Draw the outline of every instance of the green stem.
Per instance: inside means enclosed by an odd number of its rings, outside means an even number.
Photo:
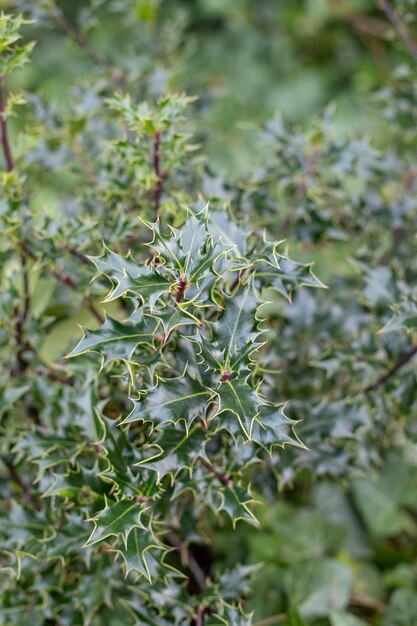
[[[285,620],[286,618],[286,614],[284,613],[269,617],[254,624],[254,626],[274,626],[278,624],[282,624]]]

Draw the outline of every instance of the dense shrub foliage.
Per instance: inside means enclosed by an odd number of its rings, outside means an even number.
[[[1,254],[0,490],[1,580],[0,624],[7,626],[116,625],[351,626],[406,626],[414,623],[417,612],[417,494],[415,337],[417,321],[416,285],[416,83],[417,46],[413,38],[414,2],[382,2],[379,11],[358,4],[358,15],[341,10],[362,33],[364,23],[392,66],[384,85],[370,95],[374,135],[342,133],[332,105],[305,129],[290,128],[276,115],[256,133],[251,166],[232,178],[207,166],[199,140],[204,136],[204,105],[182,93],[182,86],[203,88],[197,79],[184,76],[198,29],[225,28],[227,42],[236,40],[215,2],[191,10],[182,2],[160,2],[93,2],[72,12],[63,3],[18,1],[0,18]],[[52,42],[57,33],[82,58],[80,76],[66,77],[64,98],[29,70],[42,74],[42,54],[28,66],[36,38]],[[253,8],[249,1],[229,9],[257,50],[260,24],[250,25]],[[100,43],[100,32],[109,38],[112,28],[124,37],[119,46]],[[274,3],[264,2],[261,23],[266,27]],[[379,69],[374,75],[371,86],[380,87]],[[212,33],[202,48],[212,51]],[[283,21],[292,25],[289,8]]]

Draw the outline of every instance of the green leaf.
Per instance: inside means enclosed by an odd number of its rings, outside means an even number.
[[[168,293],[172,285],[167,279],[155,270],[146,268],[132,276],[130,274],[126,274],[117,278],[116,285],[102,302],[110,302],[128,293],[138,296],[143,301],[148,301],[151,308],[159,297],[164,294]]]
[[[247,244],[248,234],[236,224],[236,222],[228,215],[226,211],[215,211],[210,214],[209,226],[210,232],[224,244],[229,247],[234,248],[236,252],[236,256],[244,256],[247,248]]]
[[[266,251],[259,256],[260,263],[255,272],[255,279],[261,286],[275,291],[290,301],[293,293],[296,289],[304,286],[308,287],[325,288],[325,286],[314,274],[312,268],[312,264],[305,264],[296,262],[289,258],[278,253],[277,248],[278,244],[274,243],[270,244],[266,243]]]
[[[255,337],[259,334],[254,332],[256,308],[258,303],[250,286],[239,293],[226,298],[225,303],[225,310],[219,321],[214,324],[215,334],[218,346],[223,356],[223,367],[226,371],[230,366],[232,360],[236,360],[240,357],[242,349],[246,349],[248,343],[252,342]]]
[[[254,422],[259,412],[259,407],[260,401],[256,392],[248,383],[240,379],[222,381],[216,391],[220,401],[220,406],[217,414],[220,416],[220,423],[222,423],[222,414],[226,412],[234,415],[237,419],[243,432],[248,439],[251,439],[251,435]]]
[[[74,357],[89,351],[94,351],[104,355],[106,363],[114,359],[117,360],[121,359],[129,361],[136,347],[140,344],[153,345],[155,328],[150,327],[150,321],[141,320],[137,322],[126,324],[113,319],[108,316],[105,322],[99,329],[91,331],[84,329],[84,336],[78,344],[66,358]]]
[[[223,485],[216,495],[215,501],[219,511],[223,511],[227,514],[232,522],[234,529],[239,519],[255,525],[260,525],[251,507],[256,504],[256,500],[248,489],[241,485],[237,484],[230,480],[228,485]]]
[[[229,248],[214,241],[207,228],[207,211],[197,215],[190,215],[184,225],[179,229],[170,228],[168,234],[164,233],[160,223],[146,224],[153,234],[153,241],[149,244],[155,252],[160,262],[163,258],[162,269],[177,277],[180,272],[187,282],[187,295],[190,291],[189,299],[195,300],[197,295],[201,296],[201,292],[191,288],[197,286],[206,288],[214,282],[218,277],[213,269],[218,259],[227,252]]]
[[[156,557],[154,553],[156,551],[161,552],[167,549],[158,541],[152,531],[142,527],[135,526],[128,533],[125,545],[115,550],[122,555],[126,568],[126,576],[133,570],[145,576],[151,584],[159,569],[160,556]]]
[[[296,606],[303,617],[326,617],[333,609],[346,609],[353,582],[353,575],[347,567],[334,560],[327,559],[319,561],[310,561],[292,566],[288,572],[287,581],[287,589],[290,600]]]
[[[186,310],[183,311],[179,306],[174,309],[166,307],[161,310],[154,311],[150,314],[160,323],[164,333],[164,337],[168,337],[173,331],[179,328],[183,328],[186,326],[199,326],[199,321],[187,314]]]
[[[353,481],[353,496],[363,518],[369,530],[374,536],[381,537],[387,537],[394,536],[402,532],[415,531],[416,525],[411,516],[403,510],[401,508],[396,501],[394,492],[387,493],[381,484],[376,481],[363,478],[358,478]]]
[[[315,507],[322,517],[333,524],[345,530],[343,544],[339,547],[356,558],[370,558],[372,553],[369,545],[369,541],[362,523],[353,507],[351,500],[350,494],[344,486],[333,481],[320,481],[315,487],[313,491],[313,496]]]
[[[99,542],[111,536],[122,536],[125,540],[133,527],[144,528],[142,523],[140,517],[146,507],[135,500],[120,500],[119,502],[108,504],[107,502],[105,508],[95,517],[90,520],[94,523],[95,527],[90,536],[84,545],[86,547]]]
[[[189,432],[177,427],[165,427],[151,448],[157,448],[156,454],[150,457],[146,456],[144,460],[137,464],[156,472],[158,481],[170,474],[172,483],[178,472],[187,469],[191,473],[193,466],[198,458],[204,454],[204,448],[206,436],[202,428],[197,425],[191,428]]]
[[[302,507],[295,508],[284,502],[278,502],[260,513],[264,533],[254,535],[250,542],[256,559],[262,561],[284,564],[288,566],[308,562],[315,562],[341,549],[344,536],[343,526],[338,526],[324,519],[314,510]]]
[[[15,402],[21,398],[30,388],[28,385],[24,385],[20,386],[0,386],[0,418],[13,406]]]
[[[181,419],[189,427],[195,418],[203,415],[212,392],[188,375],[178,378],[166,380],[149,390],[144,397],[137,401],[133,400],[134,407],[129,415],[123,420],[122,425],[140,420],[153,422],[155,424],[178,423]]]
[[[330,618],[331,626],[366,626],[366,622],[354,615],[347,613],[343,611],[331,611]]]
[[[274,446],[285,446],[286,444],[293,445],[300,447],[305,447],[294,432],[294,427],[296,423],[285,415],[283,405],[279,406],[262,405],[257,419],[253,424],[252,435],[251,437],[254,442],[259,444],[271,451]]]
[[[35,44],[33,41],[22,45],[16,45],[21,38],[20,32],[21,26],[29,23],[20,16],[5,15],[4,13],[0,13],[0,76],[4,77],[15,69],[23,66],[28,62],[30,54]]]
[[[417,325],[417,307],[414,301],[407,300],[394,307],[394,313],[390,320],[387,322],[379,332],[382,333],[388,333],[414,329]]]
[[[292,607],[290,607],[286,615],[284,623],[283,621],[284,626],[308,626],[306,621],[302,618],[296,608]]]
[[[253,626],[252,615],[243,614],[241,609],[232,606],[228,604],[224,603],[220,612],[208,617],[206,622],[208,626]]]
[[[186,254],[182,252],[179,239],[180,231],[168,226],[168,233],[164,232],[160,223],[159,222],[151,223],[144,222],[145,224],[151,231],[153,239],[149,245],[158,255],[160,257],[165,260],[166,265],[170,268],[178,271],[184,269]]]
[[[90,533],[85,531],[85,527],[76,513],[69,519],[69,523],[63,528],[49,541],[45,543],[45,559],[50,560],[59,560],[62,565],[67,562],[71,554],[79,555],[81,547],[88,537]]]
[[[103,255],[96,257],[89,257],[96,267],[97,271],[96,276],[105,275],[111,278],[117,278],[119,279],[127,275],[135,276],[136,272],[140,272],[140,267],[130,255],[123,257],[114,252],[105,246]]]
[[[220,577],[219,582],[221,586],[223,598],[227,600],[233,600],[242,596],[249,594],[251,589],[251,578],[258,566],[250,565],[239,565],[233,567],[233,569],[224,573]]]
[[[407,589],[397,589],[390,599],[388,610],[382,622],[382,626],[414,626],[417,613],[417,593]]]

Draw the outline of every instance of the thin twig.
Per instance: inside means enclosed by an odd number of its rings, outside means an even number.
[[[19,346],[17,354],[17,358],[20,372],[23,372],[27,368],[27,363],[23,355],[26,348],[24,336],[24,328],[29,314],[30,306],[30,301],[29,278],[27,264],[27,255],[23,250],[20,255],[22,269],[23,285],[23,305],[21,311],[16,311],[16,338]],[[1,143],[7,172],[11,172],[15,168],[15,164],[12,153],[9,140],[7,123],[5,111],[5,102],[3,92],[3,77],[0,76],[0,125]]]
[[[11,461],[3,454],[0,457],[8,472],[10,479],[21,488],[21,489],[29,503],[37,510],[40,510],[39,504],[36,498],[30,489],[25,484],[17,473],[15,468]]]
[[[401,39],[416,64],[417,64],[417,43],[414,39],[389,0],[380,0],[379,5],[391,23],[398,35]]]
[[[381,41],[386,39],[386,32],[389,27],[386,22],[372,17],[358,16],[346,16],[347,23],[350,23],[360,41],[365,45],[370,52],[376,64],[381,71],[381,73],[386,75],[390,70],[387,56]]]
[[[161,159],[161,135],[160,131],[156,131],[154,136],[153,143],[153,156],[152,160],[154,172],[156,179],[153,189],[153,197],[155,213],[157,219],[159,216],[162,191],[162,182]]]
[[[237,288],[241,281],[246,270],[246,268],[242,268],[244,269],[238,271],[237,274],[234,279],[230,286],[230,292],[235,292],[233,291]]]
[[[90,59],[99,65],[107,68],[111,66],[110,62],[95,50],[90,43],[87,37],[69,20],[67,18],[63,12],[56,4],[50,7],[50,14],[58,26],[64,30],[68,35]]]
[[[364,390],[365,394],[369,392],[374,391],[385,384],[388,381],[396,374],[398,370],[408,363],[417,353],[417,345],[413,345],[408,352],[407,352],[401,357],[398,360],[386,373],[381,376],[373,383],[367,386]]]
[[[100,186],[93,167],[89,159],[84,156],[82,148],[79,141],[75,142],[74,151],[76,154],[79,161],[80,168],[82,169],[86,176],[89,183],[91,184],[92,188],[96,189]]]
[[[303,171],[295,193],[297,199],[301,199],[306,195],[307,187],[309,181],[316,171],[316,161],[320,154],[320,148],[316,148],[307,158],[306,165]]]
[[[387,610],[387,606],[382,602],[374,598],[358,592],[355,592],[350,595],[349,601],[349,605],[353,606],[362,607],[366,608],[376,613],[383,613]]]
[[[64,377],[56,373],[54,369],[51,368],[46,370],[39,369],[35,370],[35,374],[42,376],[44,376],[53,382],[56,382],[65,385],[70,386],[74,386],[74,379],[68,376]]]
[[[286,614],[285,613],[281,613],[262,620],[254,624],[254,626],[274,626],[278,624],[280,624],[284,622],[286,618]]]
[[[87,308],[100,324],[104,324],[105,320],[104,316],[102,315],[93,302],[89,296],[84,296],[83,299],[84,306]]]
[[[374,38],[384,39],[386,36],[388,26],[384,20],[370,16],[362,15],[361,14],[357,15],[353,14],[354,15],[346,15],[344,19],[352,24],[355,29],[373,37]]]
[[[203,466],[207,469],[226,486],[230,487],[230,485],[234,483],[233,482],[230,477],[223,473],[215,469],[210,462],[201,457],[200,456],[200,461]]]
[[[70,253],[73,257],[78,259],[82,261],[82,262],[86,264],[90,264],[91,263],[89,257],[85,254],[68,245],[63,245],[63,249]]]
[[[27,363],[23,355],[27,347],[24,336],[24,328],[29,315],[30,305],[30,301],[29,280],[27,264],[27,255],[23,250],[20,256],[21,260],[23,285],[23,303],[22,310],[17,313],[16,324],[16,338],[19,345],[17,356],[20,371],[22,372],[27,368]]]
[[[197,607],[196,614],[196,626],[204,626],[204,607],[200,605]]]
[[[11,152],[9,139],[8,134],[8,130],[6,117],[5,112],[5,105],[3,91],[3,78],[4,77],[0,76],[0,120],[1,142],[6,166],[6,170],[10,172],[14,169],[15,163]]]
[[[182,565],[184,567],[189,569],[200,591],[204,590],[206,586],[206,576],[198,563],[187,547],[176,534],[176,533],[172,531],[167,534],[168,541],[176,548],[178,549]]]
[[[78,291],[78,282],[72,277],[57,269],[54,268],[50,270],[53,276],[61,283],[73,291]],[[83,298],[83,304],[102,325],[105,320],[104,316],[99,311],[90,297],[86,295]],[[36,256],[34,253],[25,242],[19,241],[18,244],[21,248],[31,259],[36,260]],[[76,256],[85,262],[89,260],[81,253],[77,253],[72,247],[67,250],[74,256]]]

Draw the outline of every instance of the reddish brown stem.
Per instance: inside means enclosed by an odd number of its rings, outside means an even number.
[[[317,149],[307,158],[307,162],[296,191],[296,198],[299,199],[304,198],[307,188],[308,181],[315,172],[316,168],[316,160],[319,154],[319,149]]]
[[[63,249],[70,253],[73,257],[78,259],[82,261],[83,263],[88,264],[90,263],[88,256],[83,253],[80,252],[74,248],[68,245],[63,245]]]
[[[56,269],[52,269],[51,272],[56,279],[70,289],[74,291],[78,291],[78,285],[77,281],[67,274]],[[84,296],[83,301],[84,305],[102,325],[105,320],[102,314],[97,308],[89,296]],[[19,241],[18,244],[28,257],[35,260],[36,256],[24,242]],[[73,249],[71,249],[71,253],[75,256]],[[76,256],[81,255],[79,252]]]
[[[27,347],[24,335],[24,328],[29,315],[30,303],[29,280],[27,266],[27,256],[23,250],[20,256],[22,268],[23,288],[23,303],[22,310],[17,314],[16,325],[16,338],[19,345],[17,356],[20,372],[24,372],[28,364],[24,356],[24,352],[26,351]]]
[[[407,364],[417,353],[417,345],[413,345],[403,356],[399,358],[397,362],[383,375],[379,378],[373,383],[366,387],[364,390],[365,393],[373,391],[377,389],[382,386],[394,376],[400,368]]]
[[[3,78],[4,77],[0,76],[0,120],[1,142],[7,171],[12,171],[15,165],[10,146],[7,123],[5,113],[5,105],[3,91]]]
[[[92,188],[97,189],[99,185],[98,180],[96,176],[90,160],[84,156],[82,147],[79,141],[76,141],[74,148],[74,152],[75,152],[78,158],[80,167],[85,175]]]
[[[42,376],[44,376],[53,382],[56,382],[65,385],[70,386],[74,386],[74,379],[71,377],[63,377],[59,375],[52,369],[46,371],[40,370],[35,370],[35,374]]]
[[[196,626],[204,626],[204,609],[200,604],[197,608],[196,613]]]
[[[375,598],[366,595],[359,592],[355,592],[350,595],[349,601],[349,605],[359,607],[363,607],[372,611],[376,613],[383,613],[387,610],[387,606],[382,602]]]
[[[253,626],[276,626],[285,622],[287,616],[285,613],[281,613],[262,620],[260,622],[256,622]]]
[[[50,14],[58,26],[64,30],[73,41],[78,45],[81,50],[96,63],[104,67],[110,67],[109,61],[102,56],[94,49],[85,35],[77,29],[77,28],[73,23],[69,21],[61,9],[58,6],[54,5],[50,8]]]
[[[157,219],[159,217],[161,200],[162,190],[162,182],[161,159],[161,151],[160,147],[161,139],[161,135],[160,131],[156,131],[153,141],[153,158],[152,160],[154,172],[156,179],[153,189],[153,198],[155,211]]]
[[[187,547],[176,534],[176,533],[172,531],[167,534],[168,541],[176,548],[178,549],[182,565],[184,567],[189,569],[200,591],[204,590],[206,586],[206,576],[198,563]]]
[[[19,486],[28,501],[36,510],[40,510],[39,504],[33,493],[31,491],[25,484],[20,477],[12,463],[5,455],[1,455],[0,457],[8,472],[10,478],[15,484]]]
[[[30,304],[29,278],[27,264],[27,255],[23,250],[20,256],[22,269],[23,283],[23,303],[22,310],[16,314],[16,336],[19,346],[17,355],[18,365],[21,373],[26,369],[27,365],[24,355],[25,348],[24,331],[24,327],[29,314]],[[15,165],[9,142],[7,121],[5,114],[5,103],[3,91],[3,77],[0,75],[0,125],[1,143],[7,172],[11,172],[14,169]]]
[[[177,306],[181,301],[185,293],[186,288],[187,286],[187,282],[185,277],[181,275],[178,285],[178,287],[175,300],[175,305]]]
[[[238,286],[245,271],[244,269],[238,272],[230,287],[230,291],[233,292],[237,287]]]
[[[206,409],[205,415],[206,419],[210,414],[212,410],[216,407],[216,403],[214,402],[209,402]],[[207,427],[205,423],[203,421],[203,425],[205,428]]]
[[[403,42],[413,60],[417,65],[417,42],[413,38],[397,13],[389,0],[380,0],[380,6]]]
[[[234,483],[233,482],[230,477],[223,473],[215,469],[210,462],[201,457],[200,456],[200,461],[203,466],[207,469],[221,482],[226,486],[230,487],[230,485]]]
[[[104,324],[105,320],[103,316],[94,304],[90,297],[88,296],[84,296],[83,301],[84,305],[92,314],[97,320],[100,324]]]

